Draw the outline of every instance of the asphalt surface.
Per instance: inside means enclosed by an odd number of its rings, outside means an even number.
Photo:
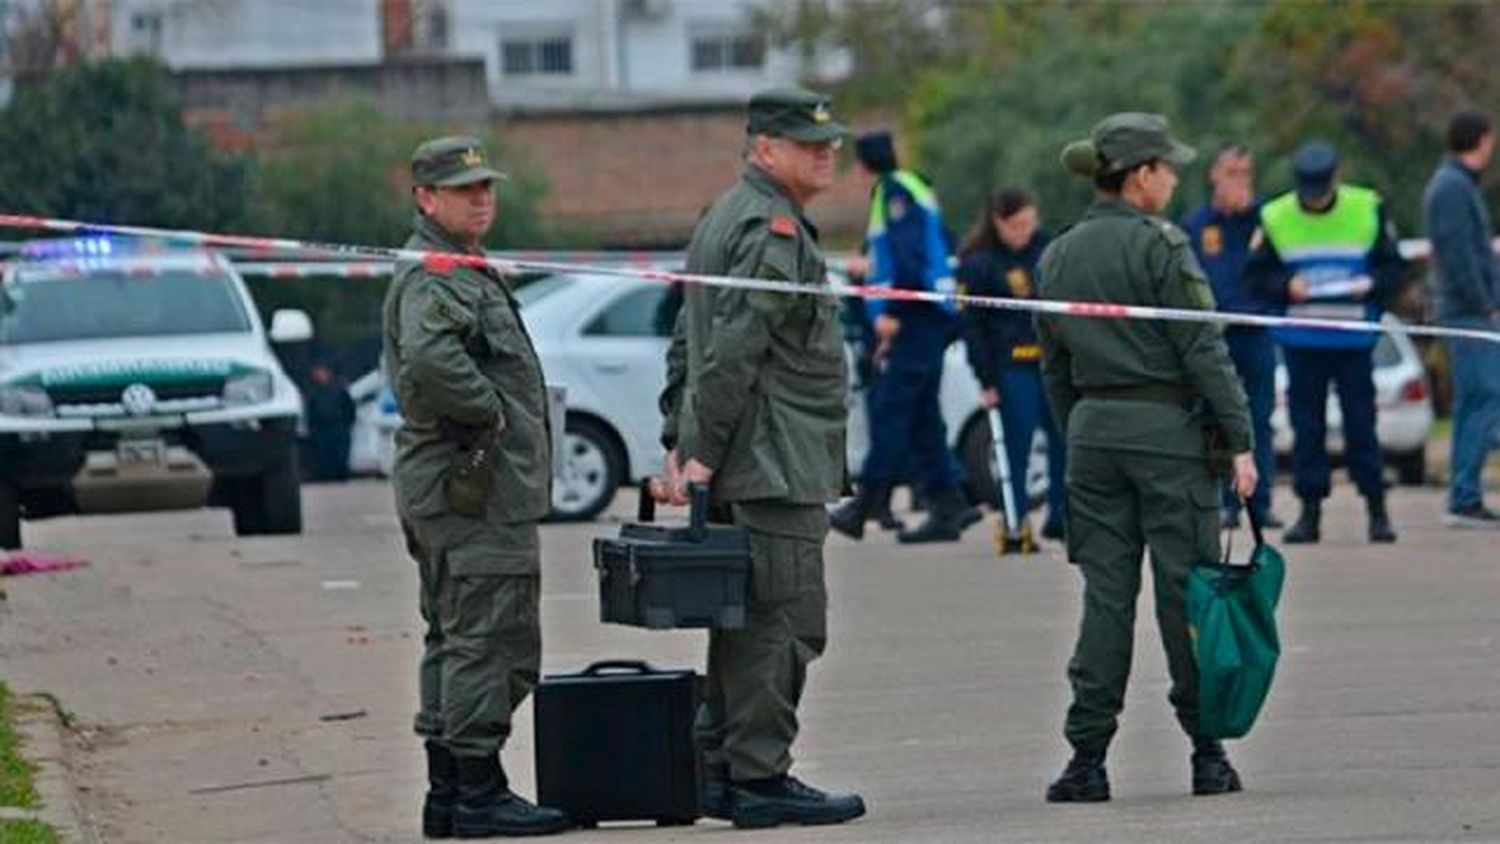
[[[1345,487],[1331,500],[1323,545],[1291,551],[1281,619],[1285,650],[1276,686],[1255,732],[1230,747],[1248,791],[1215,799],[1188,797],[1187,747],[1165,703],[1167,683],[1148,596],[1140,604],[1135,670],[1122,729],[1109,758],[1115,800],[1086,808],[1045,805],[1041,791],[1067,758],[1060,730],[1067,693],[1064,671],[1077,621],[1080,578],[1058,553],[996,560],[985,525],[957,544],[905,549],[877,531],[861,545],[835,537],[828,547],[832,642],[809,682],[796,771],[817,785],[863,792],[871,814],[844,827],[738,833],[710,820],[689,828],[617,827],[568,834],[571,841],[1070,842],[1500,841],[1500,533],[1455,532],[1440,527],[1441,490],[1396,490],[1390,501],[1402,542],[1387,548],[1367,545],[1358,499]],[[225,511],[68,519],[26,525],[34,548],[84,557],[90,566],[66,573],[6,578],[7,601],[0,603],[0,675],[19,692],[50,692],[71,717],[67,771],[95,840],[113,842],[413,842],[424,773],[419,745],[410,732],[420,628],[415,609],[415,570],[405,558],[384,483],[307,488],[307,534],[296,538],[235,539]],[[648,632],[599,624],[589,540],[617,527],[606,522],[543,528],[545,671],[569,673],[606,656],[645,658],[661,666],[701,668],[704,634]],[[519,790],[532,791],[530,707],[523,709],[505,761]],[[614,514],[630,512],[623,494]]]

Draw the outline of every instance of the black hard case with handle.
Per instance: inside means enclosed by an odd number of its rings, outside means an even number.
[[[688,628],[738,629],[744,626],[750,564],[750,545],[743,527],[707,523],[708,487],[690,484],[690,517],[688,525],[654,522],[654,502],[645,483],[640,491],[639,521],[623,526],[618,537],[598,538],[593,542],[594,562],[599,579],[601,621],[655,629]]]
[[[613,660],[594,663],[578,674],[546,676],[535,690],[535,748],[538,803],[564,811],[580,825],[591,826],[603,821],[655,821],[659,826],[692,824],[699,815],[697,799],[698,757],[693,738],[693,721],[699,697],[698,675],[692,670],[657,671],[643,661]]]

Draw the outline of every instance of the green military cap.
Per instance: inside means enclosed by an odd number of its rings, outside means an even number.
[[[426,141],[417,148],[411,157],[411,171],[414,184],[423,186],[452,187],[466,185],[485,180],[507,179],[506,174],[491,167],[483,145],[475,138],[464,136],[449,136]]]
[[[753,95],[748,104],[747,134],[777,136],[805,142],[824,142],[842,139],[849,134],[848,129],[833,119],[829,109],[831,100],[828,95],[796,87],[763,90]]]
[[[1074,141],[1064,148],[1060,159],[1065,167],[1076,174],[1091,178],[1102,173],[1120,172],[1152,160],[1163,160],[1180,167],[1196,158],[1196,150],[1171,136],[1166,117],[1156,114],[1127,112],[1111,115],[1095,125],[1089,139]]]

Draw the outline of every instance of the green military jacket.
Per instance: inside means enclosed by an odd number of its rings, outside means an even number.
[[[1203,439],[1190,429],[1198,421],[1165,405],[1141,401],[1113,402],[1075,410],[1083,394],[1093,388],[1109,389],[1158,387],[1201,398],[1224,433],[1228,450],[1238,453],[1251,450],[1252,436],[1246,399],[1218,325],[1207,323],[1069,317],[1043,314],[1037,317],[1044,381],[1055,417],[1075,444],[1198,457],[1204,453]],[[1089,208],[1081,222],[1051,242],[1039,264],[1040,293],[1043,298],[1171,308],[1213,310],[1215,305],[1208,280],[1190,249],[1188,237],[1174,225],[1117,199],[1100,199]]]
[[[715,470],[712,495],[718,503],[770,499],[802,504],[824,503],[838,498],[844,486],[847,373],[838,301],[826,297],[688,285],[668,356],[668,382],[660,400],[664,418],[663,443],[677,451],[684,466],[692,458]],[[826,266],[817,245],[817,232],[798,207],[765,172],[751,164],[738,183],[715,202],[698,225],[689,247],[686,270],[691,273],[775,279],[817,286],[827,285]]]
[[[431,517],[449,512],[444,484],[460,440],[477,435],[504,420],[490,463],[490,484],[484,519],[498,524],[540,520],[550,509],[550,435],[543,373],[513,296],[500,276],[487,268],[430,262],[400,262],[383,307],[383,362],[400,404],[404,423],[397,433],[393,480],[402,517]],[[479,253],[456,245],[433,223],[419,213],[407,249]]]

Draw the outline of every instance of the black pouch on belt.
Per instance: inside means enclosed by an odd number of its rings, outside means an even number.
[[[1205,409],[1200,409],[1199,417],[1204,439],[1206,460],[1210,474],[1216,478],[1227,479],[1233,475],[1233,452],[1229,450],[1227,437],[1217,418]]]
[[[457,447],[451,459],[445,485],[445,495],[450,509],[456,514],[476,518],[484,515],[490,490],[491,480],[490,467],[500,432],[497,427],[462,426],[445,422],[443,429],[444,437],[455,443]]]

